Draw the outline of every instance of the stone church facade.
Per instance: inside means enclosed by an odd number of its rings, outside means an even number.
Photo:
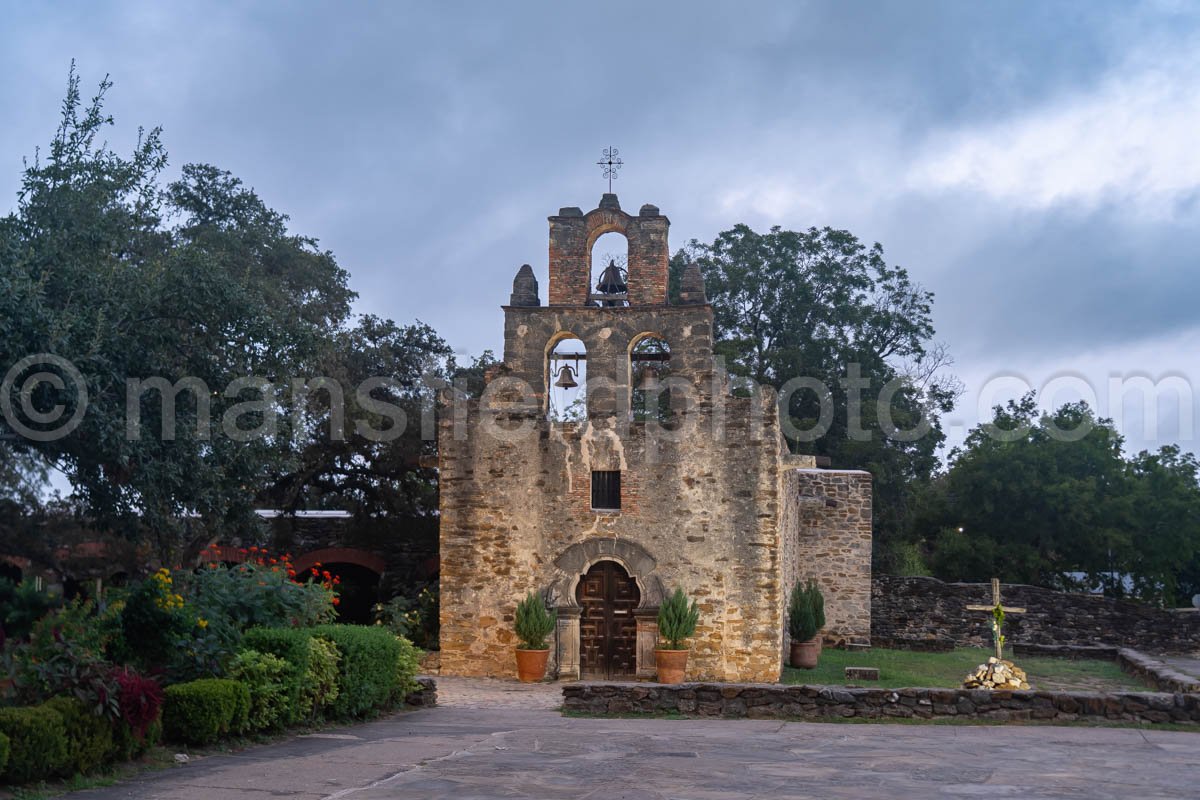
[[[606,194],[595,211],[565,208],[550,219],[548,304],[543,305],[530,266],[519,270],[505,314],[505,357],[476,401],[445,392],[439,426],[440,513],[441,669],[443,674],[509,676],[514,673],[514,611],[527,591],[540,592],[558,612],[557,630],[550,639],[552,677],[653,678],[655,671],[656,613],[663,596],[678,586],[699,603],[700,623],[691,644],[687,679],[776,681],[785,657],[787,592],[797,578],[816,577],[827,595],[827,641],[869,642],[870,628],[871,479],[867,472],[818,469],[812,458],[787,454],[772,391],[734,392],[713,358],[712,313],[697,266],[687,268],[677,303],[668,302],[668,219],[650,204],[634,216],[621,210],[616,195]],[[558,343],[576,337],[586,352],[586,413],[575,421],[555,421],[548,414]],[[606,232],[618,232],[628,241],[628,269],[615,280],[593,287],[592,246]],[[634,406],[645,357],[667,380],[651,413]],[[642,357],[639,346],[649,337],[666,344],[666,353]]]

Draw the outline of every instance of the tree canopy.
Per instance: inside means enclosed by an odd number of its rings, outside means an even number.
[[[429,327],[352,316],[348,274],[315,239],[290,231],[287,219],[231,174],[212,165],[184,164],[176,180],[163,181],[168,156],[158,128],[141,132],[131,155],[117,154],[101,138],[113,121],[104,111],[107,78],[90,101],[83,100],[73,67],[58,129],[46,152],[26,164],[16,210],[0,220],[0,363],[12,366],[34,354],[51,354],[67,363],[31,364],[61,378],[59,386],[42,380],[32,397],[21,398],[24,373],[5,386],[7,403],[23,410],[33,437],[0,419],[5,492],[23,486],[17,476],[37,476],[50,465],[71,481],[76,505],[94,524],[137,536],[148,530],[167,541],[186,520],[211,534],[239,530],[253,523],[252,510],[265,496],[297,508],[314,499],[312,492],[345,492],[354,508],[429,513],[430,475],[425,473],[408,485],[421,446],[420,425],[407,425],[403,437],[371,442],[355,424],[387,427],[385,402],[412,403],[422,372],[446,373],[449,348]],[[328,407],[319,390],[296,395],[294,385],[324,376],[347,383],[346,442],[329,442]],[[68,435],[52,435],[35,417],[60,405],[69,416],[79,404],[78,383],[86,392],[87,412]],[[368,375],[389,379],[359,394],[355,391]]]
[[[1109,595],[1135,597],[1169,604],[1186,599],[1185,569],[1200,553],[1200,462],[1174,445],[1126,457],[1122,451],[1123,440],[1109,419],[1098,419],[1085,403],[1066,404],[1051,413],[1039,413],[1032,394],[994,409],[994,419],[971,430],[962,448],[952,451],[948,471],[932,485],[913,522],[930,554],[930,564],[935,575],[952,580],[985,580],[991,578],[1071,589],[1101,588]]]
[[[937,451],[944,439],[939,417],[951,409],[960,388],[944,370],[950,363],[944,348],[933,342],[932,294],[914,283],[904,268],[886,263],[881,245],[866,246],[848,231],[825,228],[793,231],[775,227],[763,234],[739,224],[706,245],[693,241],[671,261],[671,291],[678,293],[684,267],[693,260],[700,265],[714,313],[714,348],[732,374],[788,392],[780,411],[794,451],[829,457],[833,467],[867,469],[875,476],[876,565],[886,567],[892,555],[891,545],[906,525],[914,487],[930,479],[938,466]],[[805,387],[789,392],[794,378],[812,379]]]

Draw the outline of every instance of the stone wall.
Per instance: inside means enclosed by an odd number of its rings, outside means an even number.
[[[1017,644],[1104,645],[1135,648],[1153,652],[1190,652],[1200,649],[1200,611],[1185,609],[1163,610],[1132,601],[1113,599],[1095,595],[1060,592],[1035,586],[1004,584],[1001,592],[1004,605],[1028,609],[1024,613],[1007,615],[1005,622],[1006,638]],[[990,617],[986,612],[967,612],[964,606],[991,604],[991,589],[989,584],[946,583],[933,578],[876,576],[872,588],[871,640],[873,645],[909,647],[966,645],[991,646]]]
[[[595,560],[616,560],[637,580],[641,596],[638,618],[639,675],[654,674],[655,612],[663,594],[678,585],[699,602],[700,623],[692,643],[689,674],[712,680],[776,680],[780,674],[782,641],[781,588],[777,524],[779,444],[773,403],[761,399],[729,398],[722,417],[722,438],[713,440],[710,414],[691,414],[685,425],[698,429],[664,439],[649,434],[644,424],[632,423],[619,433],[617,418],[599,416],[582,423],[550,423],[537,414],[524,416],[471,403],[462,418],[462,436],[455,435],[453,418],[444,418],[439,434],[442,506],[441,537],[441,653],[443,674],[509,676],[513,671],[513,620],[516,603],[530,590],[542,591],[560,611],[559,631],[553,642],[552,669],[567,677],[578,671],[578,612],[574,592],[579,577]],[[590,472],[618,468],[622,475],[622,506],[619,514],[590,509]],[[494,435],[497,426],[529,424],[533,432],[507,437]]]
[[[1098,721],[1200,725],[1200,694],[1132,692],[1107,694],[1080,692],[1007,691],[951,689],[928,689],[840,688],[800,685],[788,686],[765,684],[712,684],[696,683],[673,685],[625,683],[579,683],[563,686],[564,710],[591,714],[672,713],[703,717],[794,719],[849,718],[877,719],[888,718],[949,718],[1006,721],[1040,720],[1049,722]]]
[[[791,469],[784,472],[782,535],[784,540],[785,587],[789,592],[796,579],[816,578],[825,597],[827,622],[823,637],[830,643],[869,643],[871,628],[872,481],[870,473],[854,470]]]

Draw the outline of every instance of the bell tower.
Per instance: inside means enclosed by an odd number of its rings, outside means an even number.
[[[690,265],[683,276],[680,296],[673,306],[668,299],[669,221],[654,204],[643,205],[636,217],[624,212],[615,193],[604,193],[597,208],[585,213],[576,207],[565,207],[549,219],[549,304],[542,307],[532,267],[523,265],[515,277],[509,305],[505,307],[506,328],[504,360],[507,375],[524,381],[537,397],[543,412],[550,413],[549,396],[568,370],[567,386],[579,375],[581,366],[586,375],[585,410],[587,418],[610,417],[623,421],[631,415],[641,387],[669,371],[676,396],[701,397],[712,393],[711,313],[698,266]],[[611,261],[606,265],[592,263],[594,243],[607,232],[622,235],[627,243],[627,269]],[[567,339],[580,341],[565,360],[555,348]]]
[[[577,207],[561,207],[558,214],[550,217],[549,271],[550,275],[549,302],[550,306],[583,306],[620,303],[630,306],[666,306],[669,256],[668,241],[669,220],[654,205],[644,204],[636,217],[622,211],[616,194],[605,193],[597,208],[585,214]],[[617,232],[626,238],[628,245],[628,275],[624,293],[602,292],[590,282],[595,268],[591,261],[592,247],[600,236],[610,232]]]

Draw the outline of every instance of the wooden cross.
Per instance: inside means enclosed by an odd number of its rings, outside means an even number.
[[[1007,607],[1002,604],[1000,582],[998,578],[992,578],[991,582],[992,594],[992,605],[966,605],[966,611],[987,611],[993,614],[992,626],[994,642],[996,647],[996,658],[1003,659],[1003,650],[1004,638],[1002,634],[1002,624],[1006,613],[1024,613],[1027,609],[1020,607]]]

